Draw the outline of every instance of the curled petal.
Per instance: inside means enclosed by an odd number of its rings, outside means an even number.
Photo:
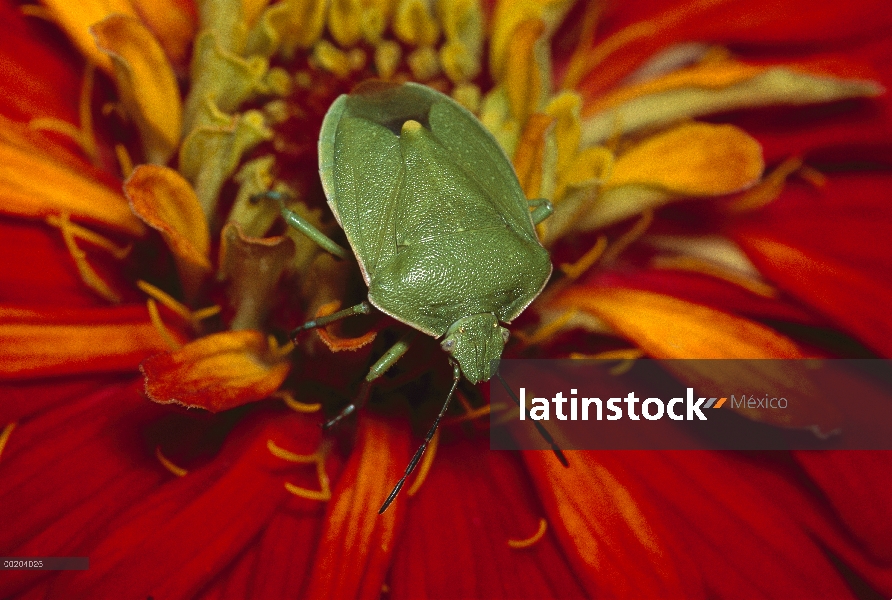
[[[112,15],[92,27],[98,46],[111,57],[118,89],[123,105],[139,129],[148,162],[164,165],[179,145],[182,107],[177,82],[171,67],[161,47],[150,31],[137,18],[117,15]]]
[[[41,0],[61,27],[62,27],[78,48],[89,61],[99,66],[110,74],[113,70],[112,63],[108,56],[97,47],[95,40],[91,34],[90,28],[111,15],[117,14],[135,17],[136,15],[129,0],[85,0],[81,2],[71,2],[67,0]]]
[[[169,168],[151,165],[139,165],[124,185],[124,191],[130,201],[133,212],[147,224],[159,231],[175,257],[181,280],[187,295],[191,296],[198,288],[204,275],[212,269],[209,258],[210,244],[210,234],[208,225],[193,189],[180,174]]]
[[[266,338],[261,332],[249,330],[220,333],[200,338],[175,351],[154,356],[144,361],[140,367],[145,377],[145,392],[153,401],[164,404],[174,403],[193,408],[204,408],[212,412],[218,412],[263,399],[278,389],[290,370],[290,363],[275,351],[270,349]]]
[[[191,45],[196,33],[197,23],[195,8],[191,2],[185,2],[181,0],[133,0],[134,8],[140,15],[162,47],[173,65],[178,71],[185,70],[188,64]]]
[[[221,277],[228,279],[230,283],[228,290],[231,305],[236,308],[236,314],[230,325],[230,329],[259,329],[263,324],[271,304],[275,297],[274,290],[281,274],[287,263],[294,254],[295,246],[291,239],[285,236],[270,238],[254,238],[246,237],[237,223],[231,222],[224,227],[221,239],[220,259]]]

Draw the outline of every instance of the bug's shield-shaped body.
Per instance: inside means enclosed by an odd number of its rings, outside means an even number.
[[[498,322],[511,323],[543,289],[552,269],[547,251],[539,243],[530,215],[529,204],[502,149],[474,116],[448,97],[420,84],[391,85],[373,82],[337,99],[325,118],[320,137],[320,173],[330,207],[345,232],[369,288],[369,301],[383,312],[434,337],[446,336],[441,345],[457,359],[465,376],[473,382],[490,379],[490,361],[500,357],[508,333]]]

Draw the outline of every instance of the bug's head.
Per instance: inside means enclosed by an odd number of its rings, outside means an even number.
[[[509,335],[508,330],[500,326],[496,317],[490,313],[467,316],[455,322],[447,331],[441,344],[442,348],[453,356],[460,366],[465,377],[473,383],[490,380],[490,361],[499,359]]]

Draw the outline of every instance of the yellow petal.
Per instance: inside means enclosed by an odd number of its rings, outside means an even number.
[[[731,61],[715,61],[671,73],[650,81],[625,87],[583,108],[583,145],[597,144],[614,136],[643,128],[663,125],[685,118],[742,108],[772,105],[798,105],[833,101],[846,98],[879,95],[883,87],[872,81],[842,79],[830,76],[814,74],[785,67],[757,67]]]
[[[166,343],[152,324],[144,307],[124,307],[108,309],[83,309],[68,311],[50,310],[31,310],[9,307],[0,307],[0,345],[4,349],[0,356],[0,379],[12,379],[103,372],[135,370],[141,360],[150,355],[167,349]]]
[[[616,159],[606,186],[613,187],[635,184],[659,188],[679,195],[698,196],[721,195],[739,191],[755,184],[761,176],[764,166],[761,147],[757,141],[742,130],[732,125],[715,125],[704,123],[688,123],[649,138]]]
[[[43,5],[48,9],[58,24],[62,27],[78,48],[89,61],[99,66],[107,72],[112,73],[112,63],[108,56],[97,47],[95,40],[90,31],[91,27],[113,14],[118,14],[137,17],[129,0],[80,0],[76,1],[66,0],[41,0]]]
[[[210,236],[208,225],[194,192],[188,182],[173,169],[152,165],[139,165],[125,183],[124,189],[134,212],[147,224],[160,232],[175,258],[183,287],[188,298],[195,292],[206,274],[212,269],[209,258]]]
[[[512,114],[519,123],[524,124],[531,113],[537,111],[545,93],[547,84],[545,77],[548,71],[541,68],[540,62],[537,58],[536,46],[545,30],[545,23],[540,19],[530,19],[519,24],[513,36],[502,82],[507,92]]]
[[[163,50],[152,34],[138,19],[121,15],[112,15],[92,27],[100,48],[104,50],[112,60],[119,94],[124,107],[139,129],[147,161],[164,165],[178,147],[181,129],[182,107],[178,86],[172,69]]]
[[[0,117],[0,198],[0,212],[25,217],[43,219],[50,215],[69,214],[74,220],[89,220],[134,235],[142,235],[145,231],[143,224],[132,214],[123,195],[101,182],[108,177],[89,165],[48,144],[41,136],[20,125]]]
[[[761,324],[711,308],[653,292],[628,289],[586,287],[577,288],[562,295],[555,304],[561,308],[577,308],[596,316],[611,327],[619,335],[631,341],[652,357],[665,359],[682,358],[804,358],[805,356],[790,339]]]

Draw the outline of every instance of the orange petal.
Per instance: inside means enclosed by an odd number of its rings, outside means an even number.
[[[149,27],[176,69],[185,69],[189,63],[191,45],[197,30],[197,21],[194,7],[191,3],[175,0],[133,0],[135,10],[139,13],[142,19]]]
[[[796,359],[808,358],[790,339],[763,325],[711,308],[655,293],[629,289],[605,288],[590,288],[570,291],[561,296],[559,303],[563,306],[575,306],[603,320],[619,334],[633,342],[651,357],[663,359],[759,359],[763,358]],[[701,361],[681,361],[664,364],[680,378],[695,387],[705,385],[733,391],[752,386],[778,397],[789,397],[789,409],[781,411],[766,409],[739,407],[735,411],[752,420],[790,428],[809,428],[821,435],[829,434],[839,427],[841,419],[836,407],[811,386],[805,361],[782,361],[731,362],[727,368]]]
[[[215,334],[198,339],[175,351],[153,356],[143,362],[140,368],[145,376],[145,392],[153,401],[164,404],[174,403],[193,408],[203,408],[215,413],[266,398],[277,390],[290,370],[290,363],[269,347],[266,337],[260,331],[242,330]]]
[[[90,62],[94,63],[109,73],[113,72],[110,58],[97,47],[95,40],[90,32],[90,27],[113,14],[132,16],[136,15],[129,0],[86,0],[75,2],[68,0],[42,0],[42,2],[78,48]]]
[[[117,14],[110,16],[92,27],[98,45],[112,60],[118,90],[124,107],[139,129],[147,161],[164,165],[175,151],[179,143],[182,122],[182,105],[176,78],[164,52],[152,33],[136,18]]]
[[[145,228],[129,209],[123,196],[106,185],[107,176],[80,160],[47,143],[44,138],[23,126],[0,118],[0,212],[17,216],[43,219],[50,215],[69,214],[76,220],[90,220],[133,235],[143,235]]]
[[[630,289],[604,288],[576,288],[562,295],[556,302],[562,308],[578,308],[601,319],[620,335],[633,342],[651,357],[667,359],[688,358],[730,358],[742,359],[765,358],[806,358],[799,348],[788,338],[763,325],[706,306],[695,304],[657,293]]]
[[[166,167],[150,165],[139,165],[123,186],[133,210],[145,223],[159,231],[174,255],[186,295],[191,296],[198,288],[203,278],[212,268],[209,258],[210,236],[208,225],[194,191],[188,182],[177,172]]]
[[[356,445],[335,489],[324,518],[325,528],[317,545],[316,561],[310,570],[311,578],[305,598],[380,598],[382,587],[390,567],[398,529],[405,516],[405,498],[400,496],[383,515],[376,514],[394,485],[402,475],[409,459],[409,439],[406,428],[395,428],[393,419],[383,420],[367,413],[363,415]]]
[[[742,130],[732,125],[715,125],[704,123],[688,123],[649,138],[634,147],[616,160],[607,185],[611,187],[634,184],[660,188],[673,193],[694,196],[729,194],[750,187],[758,181],[764,168],[761,147],[757,141]]]
[[[4,349],[0,356],[0,379],[14,379],[87,373],[135,370],[141,360],[152,354],[166,349],[167,345],[151,322],[144,306],[104,309],[87,309],[67,310],[51,309],[35,310],[0,306],[0,346]]]

